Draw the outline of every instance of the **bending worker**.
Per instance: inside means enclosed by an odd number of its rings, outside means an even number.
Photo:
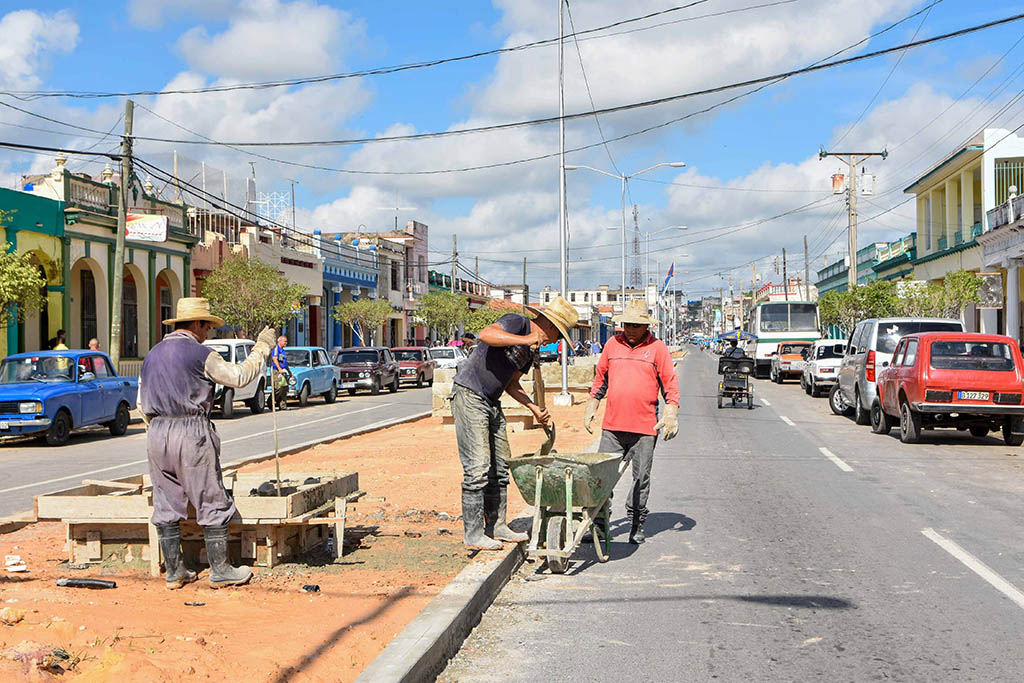
[[[472,353],[455,375],[451,407],[455,423],[459,455],[464,471],[462,486],[462,511],[465,531],[464,544],[471,549],[495,550],[501,547],[499,541],[518,542],[527,540],[527,535],[511,531],[506,522],[508,474],[507,462],[511,456],[500,398],[503,392],[528,408],[540,423],[549,424],[549,413],[536,405],[520,385],[520,378],[533,366],[536,348],[568,336],[578,317],[575,309],[560,295],[542,310],[530,309],[538,315],[534,320],[519,314],[506,314],[480,332]]]
[[[177,304],[177,316],[162,322],[175,327],[145,357],[139,382],[139,407],[147,426],[147,451],[153,490],[153,518],[164,559],[166,588],[174,589],[196,580],[196,573],[185,568],[180,547],[180,521],[186,519],[189,502],[195,508],[198,524],[203,528],[210,569],[210,585],[214,588],[247,583],[252,574],[249,567],[233,567],[228,560],[227,545],[228,523],[238,515],[234,502],[223,483],[220,462],[220,439],[210,417],[216,383],[237,389],[246,385],[263,373],[265,361],[274,343],[274,330],[268,327],[259,334],[257,342],[244,362],[237,364],[224,361],[218,352],[202,344],[213,327],[225,325],[223,320],[211,314],[208,300],[204,298],[181,298]]]
[[[612,319],[624,329],[606,343],[596,366],[596,374],[585,413],[584,426],[590,433],[601,399],[607,397],[607,403],[598,453],[623,453],[631,462],[633,481],[626,506],[631,525],[629,543],[639,544],[645,541],[643,526],[648,515],[647,507],[654,450],[659,432],[667,440],[674,438],[678,431],[679,389],[674,366],[667,345],[650,334],[649,327],[655,321],[649,317],[644,301],[631,301],[626,306],[624,313]],[[658,421],[659,389],[664,392],[666,406],[663,417]]]

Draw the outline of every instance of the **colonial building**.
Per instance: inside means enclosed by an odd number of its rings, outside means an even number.
[[[365,298],[376,298],[378,289],[378,269],[376,251],[345,244],[342,233],[336,233],[329,239],[316,230],[314,236],[318,255],[323,259],[322,294],[325,321],[318,344],[328,349],[351,346],[356,343],[352,325],[343,325],[333,317],[333,310],[337,305]]]
[[[1017,196],[1014,192],[1006,201],[987,212],[989,230],[978,236],[977,241],[982,249],[982,260],[986,270],[1000,271],[1004,274],[1003,287],[1003,307],[998,312],[1004,323],[1001,332],[1020,341],[1024,338],[1022,327],[1022,298],[1020,270],[1024,261],[1024,196]]]

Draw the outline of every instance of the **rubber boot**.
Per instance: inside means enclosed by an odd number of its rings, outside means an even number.
[[[464,544],[468,549],[489,550],[497,550],[502,547],[501,543],[488,537],[484,533],[484,491],[470,491],[462,490],[462,510],[465,534]]]
[[[228,560],[227,543],[228,525],[204,527],[205,542],[210,568],[210,575],[209,582],[212,588],[245,584],[252,577],[252,571],[248,566],[236,567],[232,566]]]
[[[507,487],[498,487],[492,490],[485,489],[484,500],[485,534],[496,540],[515,543],[527,541],[529,537],[524,533],[515,532],[507,526]]]
[[[178,589],[196,580],[197,576],[196,572],[191,571],[185,566],[180,545],[180,522],[166,525],[156,525],[160,548],[163,555],[163,562],[166,574],[165,579],[165,587],[170,590]]]
[[[631,522],[631,529],[629,537],[629,543],[637,545],[644,543],[646,539],[644,534],[643,527],[647,517],[647,511],[645,510],[636,513],[630,512]]]

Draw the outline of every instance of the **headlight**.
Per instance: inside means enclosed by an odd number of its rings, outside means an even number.
[[[296,383],[296,379],[293,374],[292,376],[289,377],[289,385],[294,386]]]
[[[19,412],[23,414],[42,413],[42,404],[37,401],[31,401],[29,402],[23,402],[19,403]]]
[[[370,373],[368,372],[360,372],[359,375],[360,378],[368,378],[370,375]]]

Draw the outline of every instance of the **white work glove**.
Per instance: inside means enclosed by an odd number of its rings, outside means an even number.
[[[273,348],[276,343],[276,333],[274,328],[270,327],[265,327],[259,334],[257,338],[257,343],[266,344],[268,353]]]
[[[590,398],[587,403],[585,410],[584,422],[584,426],[587,432],[593,434],[592,424],[596,416],[600,402],[600,400],[596,398]]]
[[[661,420],[655,426],[655,430],[660,432],[660,434],[664,440],[669,440],[675,437],[678,431],[678,416],[679,406],[671,404],[666,404],[664,414]]]

